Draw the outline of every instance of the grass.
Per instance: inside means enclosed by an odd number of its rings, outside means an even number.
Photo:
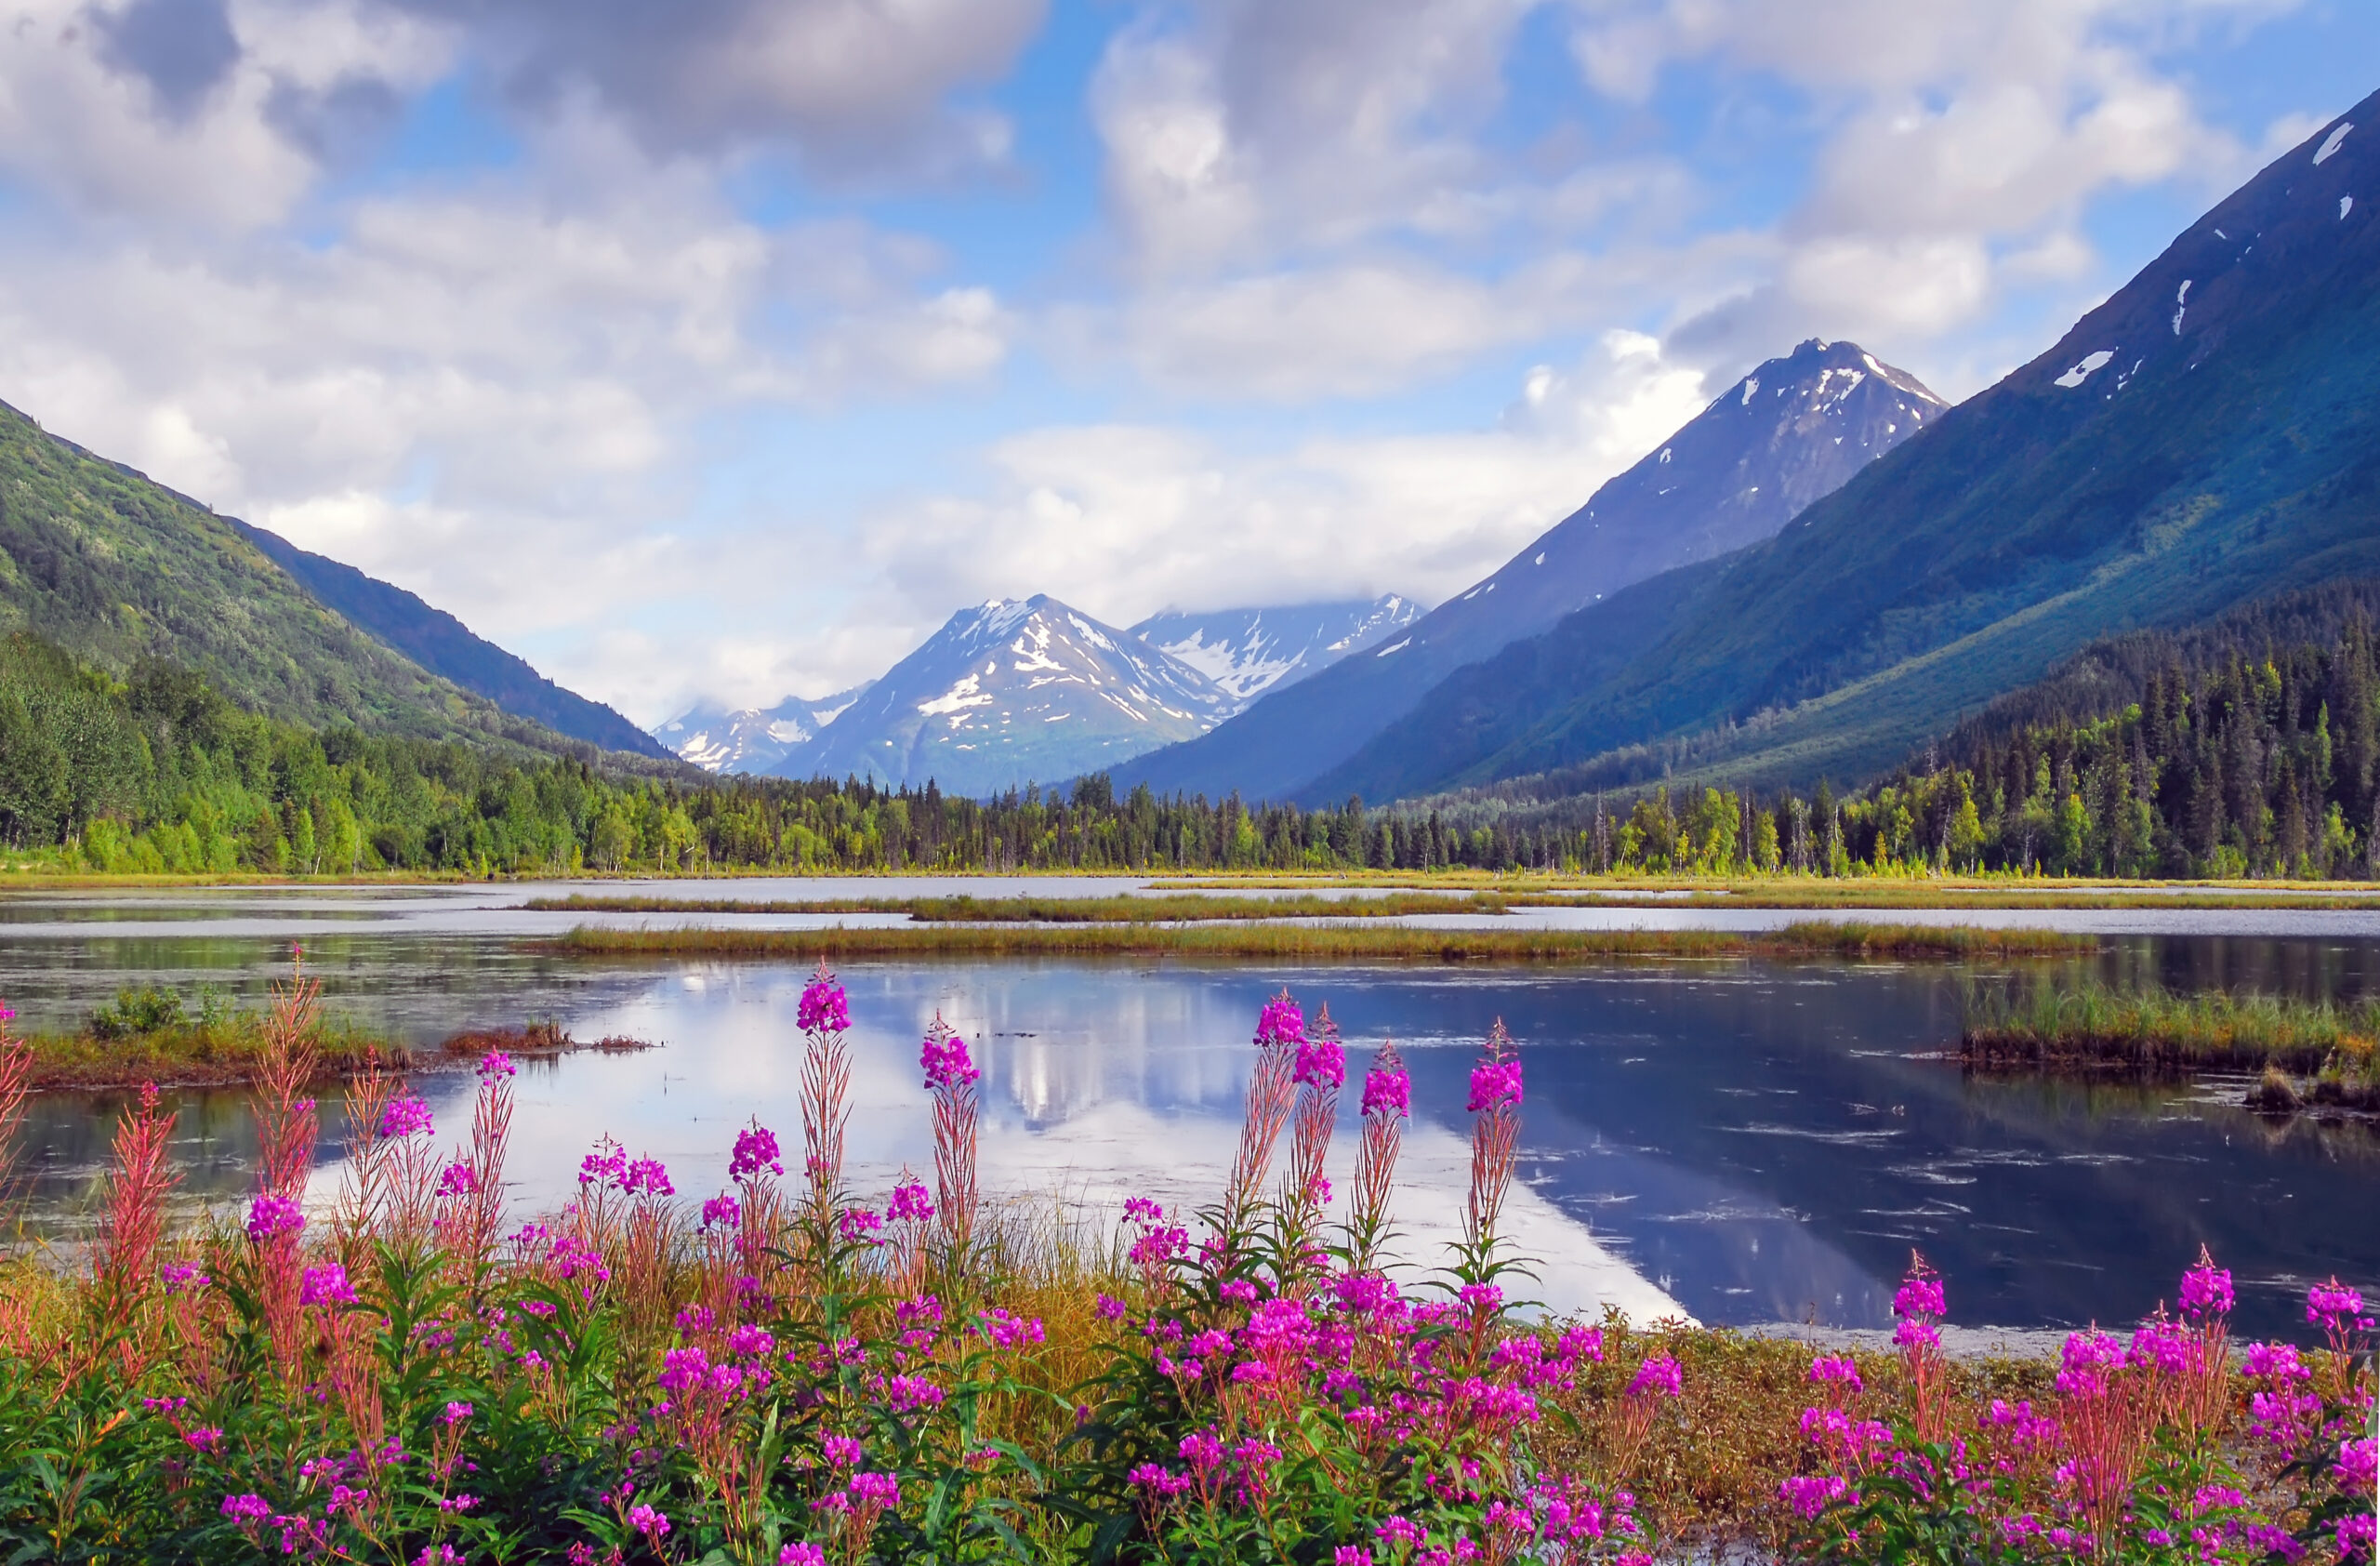
[[[526,910],[669,913],[835,914],[906,914],[916,921],[941,923],[1016,922],[1026,923],[1167,922],[1304,918],[1392,918],[1421,913],[1506,913],[1514,901],[1499,893],[1450,891],[1446,893],[1390,892],[1359,897],[1333,898],[1312,894],[1278,897],[1232,896],[1188,893],[1063,898],[1036,896],[976,897],[972,896],[772,900],[588,896],[529,899],[521,907]]]
[[[2279,996],[2213,991],[2179,996],[2154,987],[2120,989],[2092,978],[2078,982],[2013,979],[2005,983],[1971,983],[1965,999],[1961,1054],[1972,1065],[1987,1068],[2100,1068],[2154,1074],[2208,1070],[2278,1071],[2315,1077],[2317,1099],[2380,1108],[2380,1063],[2375,1063],[2374,1040],[2380,1037],[2380,1000],[2343,1005]]]
[[[1554,962],[1639,958],[1823,957],[1974,959],[2070,955],[2096,949],[2096,939],[2058,932],[1809,922],[1769,932],[1663,931],[1435,930],[1352,922],[1330,923],[1242,922],[1221,924],[970,924],[774,931],[710,929],[623,930],[578,926],[544,949],[582,955],[752,957],[1166,955],[1226,959],[1364,960]]]
[[[245,1012],[224,1020],[171,1025],[111,1037],[86,1028],[70,1032],[23,1035],[32,1055],[27,1085],[33,1090],[122,1088],[152,1082],[162,1086],[217,1086],[253,1082],[265,1065],[268,1046],[261,1017]],[[589,1049],[608,1052],[648,1047],[639,1041],[615,1037],[583,1044],[550,1023],[532,1023],[523,1028],[468,1030],[430,1048],[410,1048],[344,1022],[329,1021],[311,1033],[317,1081],[337,1081],[356,1074],[376,1061],[384,1070],[429,1070],[478,1058],[494,1048],[517,1056],[550,1056]]]

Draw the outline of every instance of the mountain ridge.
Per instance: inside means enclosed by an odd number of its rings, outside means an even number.
[[[1817,504],[1774,539],[1642,585],[1454,677],[1316,786],[1403,799],[1504,780],[1599,776],[1617,787],[1624,751],[1681,738],[1705,747],[1700,776],[1768,784],[1874,771],[2000,692],[2026,684],[2088,641],[2138,625],[2183,624],[2250,600],[2374,569],[2380,545],[2380,232],[2352,203],[2353,187],[2380,185],[2379,92],[2273,162],[2217,205],[2048,349]]]
[[[560,685],[517,656],[471,631],[457,617],[410,592],[343,563],[299,548],[270,530],[228,516],[224,520],[304,586],[317,600],[425,669],[490,700],[509,712],[606,750],[628,751],[660,759],[673,754],[616,710]]]
[[[1217,795],[1236,790],[1252,798],[1317,798],[1307,786],[1352,755],[1451,673],[1559,620],[1562,615],[1678,563],[1714,554],[1783,528],[1802,509],[1937,418],[1943,405],[1914,378],[1878,360],[1854,343],[1812,338],[1739,378],[1643,458],[1600,485],[1583,505],[1515,553],[1503,566],[1416,621],[1407,636],[1259,700],[1211,734],[1125,764],[1117,783]]]
[[[1199,671],[1161,650],[1044,594],[1023,600],[993,600],[956,614],[810,741],[791,748],[774,773],[788,777],[859,776],[892,785],[935,783],[945,792],[984,796],[1031,782],[1053,782],[1109,768],[1110,760],[1210,727],[1229,709],[1230,697]]]

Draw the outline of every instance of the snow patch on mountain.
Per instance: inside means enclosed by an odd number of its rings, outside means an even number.
[[[767,773],[794,747],[812,739],[836,721],[868,688],[863,684],[816,700],[791,697],[773,707],[730,710],[710,706],[697,706],[649,731],[656,739],[690,763],[719,773]]]
[[[1202,614],[1168,611],[1131,627],[1132,635],[1198,670],[1231,697],[1235,712],[1265,692],[1305,677],[1370,645],[1421,616],[1424,607],[1393,593],[1373,599],[1278,607],[1232,609]]]

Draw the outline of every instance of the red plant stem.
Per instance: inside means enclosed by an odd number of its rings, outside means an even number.
[[[1276,1043],[1263,1046],[1248,1084],[1243,1126],[1226,1189],[1223,1211],[1230,1228],[1243,1228],[1251,1214],[1280,1134],[1291,1112],[1296,1090],[1293,1054],[1288,1046]]]
[[[800,1104],[811,1215],[821,1224],[830,1220],[840,1195],[849,1109],[850,1064],[846,1033],[814,1029],[808,1033],[801,1079]]]
[[[95,1278],[99,1286],[103,1308],[116,1324],[123,1325],[156,1285],[156,1254],[163,1236],[165,1199],[180,1176],[167,1165],[166,1155],[177,1115],[159,1113],[159,1095],[153,1083],[142,1086],[137,1112],[128,1110],[119,1121],[113,1143],[105,1220],[95,1259]]]
[[[1465,1226],[1465,1243],[1474,1255],[1484,1262],[1495,1243],[1501,1209],[1509,1191],[1515,1160],[1519,1125],[1519,1107],[1508,1101],[1500,1101],[1479,1113],[1474,1121]],[[1493,1026],[1484,1052],[1488,1062],[1501,1063],[1516,1053],[1500,1017]]]
[[[933,1129],[937,1213],[942,1230],[942,1241],[948,1265],[955,1268],[964,1266],[978,1208],[977,1164],[980,1095],[973,1081],[952,1081],[933,1089]]]

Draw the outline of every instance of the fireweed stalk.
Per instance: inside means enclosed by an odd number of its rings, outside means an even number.
[[[823,959],[800,997],[796,1023],[806,1038],[801,1079],[800,1106],[809,1207],[813,1222],[824,1221],[833,1211],[840,1197],[847,1123],[850,1068],[847,1037],[850,1025],[847,994]]]
[[[1393,1041],[1385,1042],[1374,1056],[1365,1079],[1360,1106],[1362,1129],[1352,1203],[1346,1231],[1348,1270],[1359,1275],[1374,1272],[1389,1233],[1388,1209],[1404,1122],[1410,1115],[1410,1081]]]
[[[1310,1034],[1298,1045],[1291,1066],[1296,1096],[1290,1121],[1290,1155],[1279,1196],[1281,1252],[1274,1265],[1290,1283],[1291,1292],[1302,1292],[1307,1279],[1319,1271],[1326,1258],[1317,1244],[1321,1216],[1331,1193],[1324,1170],[1337,1121],[1339,1097],[1345,1080],[1345,1052],[1326,1004],[1320,1008]]]
[[[977,1166],[981,1070],[973,1064],[964,1041],[937,1014],[920,1046],[920,1064],[932,1102],[933,1156],[943,1267],[954,1272],[963,1272],[968,1265],[978,1210]]]
[[[1285,989],[1263,1006],[1253,1042],[1259,1056],[1248,1082],[1242,1128],[1223,1198],[1219,1232],[1229,1245],[1250,1228],[1262,1203],[1261,1192],[1281,1132],[1291,1114],[1297,1094],[1296,1068],[1298,1051],[1307,1043],[1303,1012]]]
[[[1495,1259],[1501,1209],[1509,1192],[1516,1154],[1524,1087],[1522,1061],[1501,1018],[1497,1018],[1471,1075],[1468,1108],[1474,1116],[1464,1230],[1457,1270],[1464,1282],[1488,1282],[1514,1263]]]

